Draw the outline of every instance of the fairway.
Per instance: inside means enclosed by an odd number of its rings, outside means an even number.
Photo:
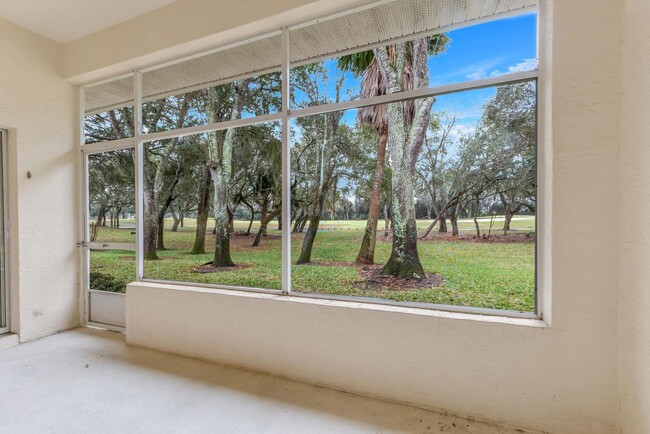
[[[362,285],[361,266],[354,264],[366,221],[323,221],[314,245],[312,264],[295,266],[304,234],[292,234],[292,290],[300,292],[378,298],[396,300],[534,312],[535,274],[535,245],[534,240],[535,218],[528,216],[516,216],[512,222],[511,236],[502,237],[503,217],[478,219],[482,233],[488,233],[492,222],[491,237],[486,240],[473,238],[474,220],[459,220],[461,239],[435,233],[417,244],[425,272],[441,275],[444,280],[442,286],[426,288],[397,290],[381,286],[368,290]],[[254,237],[233,235],[231,239],[232,257],[238,268],[210,273],[195,273],[193,269],[212,260],[213,254],[189,255],[195,235],[194,220],[185,219],[185,225],[176,232],[170,232],[172,221],[165,221],[165,250],[158,252],[160,260],[144,261],[144,278],[270,289],[281,289],[281,238],[275,222],[270,225],[268,233],[258,248],[250,247]],[[135,277],[135,257],[132,251],[91,251],[91,284],[93,288],[121,292]],[[122,229],[100,228],[97,242],[135,242],[133,221],[125,220]],[[391,239],[383,237],[383,221],[380,221],[377,241],[376,264],[384,264],[390,255]],[[244,232],[249,222],[235,221],[235,233]],[[417,223],[421,235],[430,221],[422,220]],[[209,234],[206,241],[206,248],[210,249],[214,244],[214,236]],[[253,235],[259,223],[253,222]]]

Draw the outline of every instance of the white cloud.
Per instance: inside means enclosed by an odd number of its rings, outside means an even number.
[[[465,78],[469,80],[478,80],[502,75],[511,73],[534,70],[537,66],[537,58],[530,58],[508,67],[506,71],[502,71],[497,69],[489,70],[494,67],[497,62],[496,60],[480,65],[475,65],[465,68]]]
[[[468,74],[466,74],[465,77],[466,78],[470,80],[477,80],[486,78],[487,74],[486,75],[486,71],[479,71]]]
[[[490,77],[494,77],[506,74],[507,73],[513,73],[526,71],[530,71],[536,69],[538,65],[537,58],[528,58],[523,61],[516,64],[508,67],[506,72],[501,71],[497,70],[492,71],[489,75]]]

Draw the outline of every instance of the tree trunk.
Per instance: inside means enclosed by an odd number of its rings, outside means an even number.
[[[156,251],[157,228],[158,214],[158,195],[153,191],[153,187],[147,182],[145,182],[144,197],[143,232],[143,243],[144,259],[151,260],[157,260],[158,258]]]
[[[397,143],[391,153],[393,170],[392,179],[392,208],[393,238],[391,256],[381,273],[403,278],[416,278],[421,279],[425,277],[425,273],[420,261],[417,246],[417,231],[413,188],[415,184],[414,171],[411,171],[401,143]]]
[[[438,232],[441,233],[447,233],[448,229],[447,228],[446,216],[446,212],[441,212],[440,214],[439,223],[439,227]]]
[[[210,173],[214,190],[213,206],[215,217],[215,247],[213,263],[213,267],[230,267],[235,265],[231,258],[230,251],[230,217],[228,211],[228,186],[231,179],[233,150],[236,132],[234,128],[230,128],[226,132],[224,139],[220,147],[215,133],[209,133]],[[230,119],[234,120],[239,119],[242,111],[244,94],[249,81],[242,82],[233,82],[234,94],[234,101]],[[209,117],[213,122],[216,118],[212,104],[210,104]]]
[[[278,231],[282,231],[283,230],[282,221],[282,213],[280,212],[277,217],[278,226],[277,229]]]
[[[320,216],[311,216],[309,220],[310,221],[308,229],[303,241],[300,256],[297,262],[298,265],[303,264],[310,263],[313,246],[314,242],[318,229],[320,220]]]
[[[159,250],[166,250],[165,246],[164,245],[164,211],[161,210],[161,211],[158,216],[157,221],[157,236],[156,249]]]
[[[280,215],[281,211],[281,203],[277,208],[271,211],[266,217],[261,219],[260,223],[260,227],[257,232],[255,239],[251,247],[255,247],[259,246],[263,235],[266,233],[266,229],[269,223],[275,218]]]
[[[425,277],[425,273],[420,261],[417,246],[417,232],[413,188],[415,180],[413,174],[408,171],[408,165],[399,159],[401,152],[397,152],[393,159],[392,189],[393,193],[392,205],[393,238],[391,254],[381,273],[403,278],[412,278],[421,279]]]
[[[108,210],[106,206],[102,204],[98,213],[96,224],[99,226],[106,226],[106,218],[105,216]]]
[[[480,227],[478,221],[478,217],[480,204],[480,200],[478,196],[475,196],[475,205],[474,216],[473,220],[475,225],[476,233],[477,238],[480,238]]]
[[[402,278],[422,279],[426,276],[419,258],[417,246],[417,229],[415,207],[416,166],[429,123],[432,105],[435,101],[434,96],[406,103],[389,104],[386,110],[388,123],[388,146],[392,175],[392,212],[393,234],[391,255],[381,273]],[[428,87],[428,39],[424,38],[396,45],[394,55],[389,55],[387,47],[375,48],[375,55],[386,82],[388,94],[398,93],[411,86],[415,89]],[[404,75],[408,67],[413,73],[408,77]]]
[[[171,232],[177,232],[181,221],[176,212],[174,206],[170,206],[170,210],[173,220],[173,224],[171,230]]]
[[[164,217],[167,211],[175,199],[173,195],[175,189],[180,179],[177,172],[176,177],[170,186],[168,195],[167,196],[159,211],[157,221],[157,241],[156,246],[157,250],[166,250],[164,243]]]
[[[507,208],[505,213],[505,217],[503,229],[504,235],[508,235],[508,232],[511,228],[511,221],[513,217],[513,215],[512,211],[508,208]]]
[[[214,192],[214,197],[213,204],[215,216],[215,249],[213,263],[213,267],[230,267],[235,265],[230,256],[230,220],[227,206],[228,194],[227,194],[230,171],[222,161],[210,169]]]
[[[381,201],[381,190],[383,178],[383,174],[388,136],[388,128],[380,130],[377,145],[377,155],[374,178],[373,179],[373,186],[370,200],[369,213],[364,234],[356,262],[362,264],[374,264],[377,228]]]
[[[190,253],[193,254],[205,254],[205,242],[209,209],[209,204],[210,173],[208,168],[206,167],[204,171],[200,186],[199,187],[199,195],[198,193],[199,200],[197,208],[197,224],[194,244]]]
[[[451,208],[450,219],[452,227],[452,236],[457,237],[459,237],[458,218],[459,205],[458,204]]]
[[[144,183],[144,199],[145,199],[143,220],[144,220],[143,234],[144,240],[143,246],[144,254],[144,259],[158,259],[156,251],[157,231],[158,215],[160,199],[164,184],[165,168],[172,153],[178,143],[178,139],[172,139],[170,143],[165,147],[163,154],[159,158],[153,180],[149,180],[145,170]],[[180,112],[176,120],[176,128],[180,128],[182,125],[189,109],[189,99],[185,99]],[[174,183],[178,183],[179,177],[179,172],[177,171]],[[171,196],[173,189],[173,187],[170,191]]]
[[[292,231],[293,233],[297,233],[300,222],[302,218],[302,209],[296,214],[294,214],[293,219],[293,224]]]
[[[386,202],[384,206],[384,221],[385,219],[384,226],[384,237],[388,237],[389,235],[389,217],[388,206],[388,202]]]
[[[248,226],[245,235],[248,236],[251,234],[252,224],[253,226],[255,216],[255,212],[253,206],[247,201],[243,201],[244,205],[248,208],[251,215],[250,217]]]
[[[314,242],[318,229],[325,199],[326,193],[323,189],[319,188],[320,192],[318,196],[315,208],[313,214],[309,216],[309,224],[306,235],[303,240],[301,251],[297,264],[305,264],[310,262]]]
[[[298,230],[299,233],[303,233],[308,220],[309,220],[309,216],[305,215],[302,219]]]
[[[504,207],[504,218],[505,216],[503,230],[504,235],[508,235],[508,231],[511,230],[511,221],[515,213],[521,209],[521,206],[513,207],[513,200],[515,199],[510,200],[503,192],[498,193]]]

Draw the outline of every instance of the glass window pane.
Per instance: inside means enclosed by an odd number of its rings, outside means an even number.
[[[135,169],[133,149],[126,149],[88,155],[89,221],[89,242],[94,243],[118,243],[135,244]],[[114,292],[125,292],[126,284],[135,280],[135,252],[131,250],[105,250],[90,248],[90,289]]]
[[[152,70],[143,74],[143,116],[144,132],[148,133],[264,115],[278,112],[281,105],[280,61],[281,57],[281,40],[279,34],[270,36],[207,54]],[[232,109],[236,100],[241,105],[236,113]]]
[[[85,143],[87,144],[133,137],[134,133],[133,122],[133,78],[129,76],[120,79],[97,85],[86,87],[84,92],[85,102]]]
[[[461,28],[453,31],[407,42],[411,54],[415,41],[419,41],[427,47],[426,75],[428,83],[417,87],[432,87],[495,77],[516,72],[531,71],[537,69],[537,13],[529,13]],[[388,92],[378,66],[376,56],[377,48],[355,53],[332,57],[303,65],[299,62],[291,69],[291,107],[295,109],[304,107],[382,95]],[[295,32],[294,38],[307,37],[302,29]],[[407,55],[405,62],[411,69],[413,60]],[[297,41],[293,46],[300,51],[302,45]],[[410,88],[402,87],[400,92]],[[389,57],[392,50],[389,46]]]
[[[88,155],[89,216],[90,236],[89,241],[101,243],[135,243],[135,176],[134,153],[133,148]]]
[[[273,289],[281,289],[281,232],[279,226],[281,203],[281,136],[279,124],[275,122],[160,141],[145,144],[144,226],[145,252],[144,277],[152,279],[217,284],[231,286]]]
[[[281,73],[272,73],[263,76],[247,78],[229,83],[178,95],[143,102],[143,130],[145,134],[213,123],[248,118],[275,113],[279,111],[281,104]],[[241,109],[234,115],[232,110],[236,92],[241,92]]]
[[[419,122],[417,117],[427,99],[301,118],[293,120],[291,145],[293,249],[292,289],[299,292],[329,294],[534,312],[535,285],[536,133],[536,85],[534,80],[480,90],[461,92],[435,98],[430,115]],[[375,237],[369,236],[368,219],[377,227]],[[422,140],[410,140],[421,132]]]
[[[135,251],[123,250],[90,250],[90,261],[89,288],[92,290],[125,293],[127,284],[135,281],[136,267]]]

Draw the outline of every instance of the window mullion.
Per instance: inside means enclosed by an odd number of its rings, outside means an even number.
[[[135,174],[136,196],[135,201],[136,225],[136,281],[141,280],[144,275],[143,248],[143,224],[144,182],[144,145],[142,139],[142,130],[143,126],[142,115],[142,73],[135,70],[133,78],[134,102],[133,119],[135,143]]]
[[[282,292],[288,295],[291,291],[291,212],[290,159],[290,134],[289,115],[290,93],[290,61],[289,30],[285,26],[282,30],[282,108],[281,112],[282,116],[281,124],[282,132],[282,225]]]

